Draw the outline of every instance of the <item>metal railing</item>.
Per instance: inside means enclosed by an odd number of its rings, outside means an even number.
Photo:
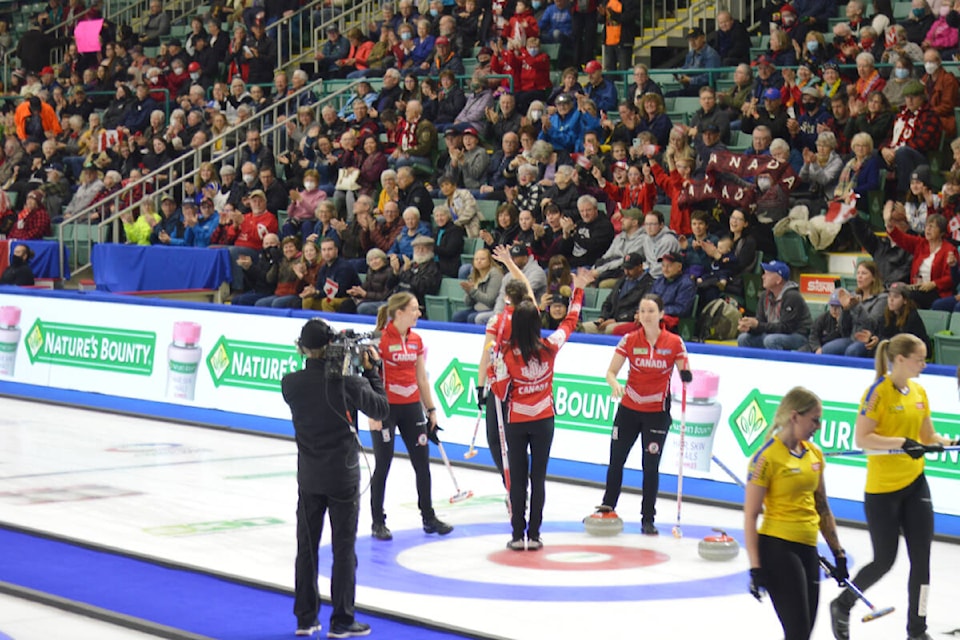
[[[362,0],[337,13],[330,19],[324,21],[320,2],[314,2],[300,9],[291,15],[280,19],[267,27],[267,32],[277,42],[277,69],[288,67],[299,68],[301,64],[307,64],[314,61],[314,54],[326,39],[326,29],[331,26],[337,26],[343,38],[349,27],[357,26],[365,32],[368,24],[380,15],[381,0]],[[308,40],[305,45],[301,42],[305,34]]]
[[[698,26],[709,32],[719,10],[718,3],[713,0],[698,0],[691,2],[684,0],[661,0],[643,4],[640,21],[640,34],[634,43],[634,51],[638,52],[647,49],[658,39],[674,37],[683,38],[685,30]]]
[[[158,175],[171,176],[162,187],[149,195],[154,198],[179,187],[187,180],[197,175],[203,162],[220,162],[233,156],[237,159],[247,146],[245,139],[234,147],[218,153],[214,150],[223,139],[254,126],[259,126],[264,144],[268,141],[277,157],[286,122],[285,118],[300,97],[321,88],[322,79],[307,85],[300,91],[276,102],[265,110],[230,128],[221,135],[171,161],[96,203],[64,219],[58,227],[57,236],[60,246],[60,273],[66,272],[64,247],[69,247],[77,265],[69,270],[73,276],[91,266],[92,247],[94,243],[107,241],[120,242],[120,219],[123,214],[139,209],[142,198],[123,207],[124,200],[133,198],[138,190],[146,190]],[[324,95],[310,106],[318,112],[327,104],[339,99],[341,95],[355,89],[355,83]],[[101,220],[91,220],[91,214],[112,208],[114,212]],[[273,121],[266,128],[263,124]]]

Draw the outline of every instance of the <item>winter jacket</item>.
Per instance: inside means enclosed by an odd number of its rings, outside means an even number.
[[[660,296],[663,301],[665,315],[680,318],[691,317],[697,290],[694,281],[682,274],[671,280],[662,275],[655,280],[650,291]]]
[[[435,241],[435,256],[443,276],[457,278],[460,265],[460,257],[464,249],[464,234],[463,229],[451,222],[443,227],[438,228],[434,237]]]
[[[592,266],[604,254],[611,244],[615,235],[613,227],[609,220],[604,215],[600,214],[591,222],[587,223],[581,220],[568,237],[561,240],[559,252],[567,256],[571,267]]]
[[[503,275],[499,268],[494,267],[489,270],[486,276],[476,283],[476,287],[465,294],[464,299],[465,304],[470,308],[476,311],[487,311],[491,310],[495,307],[497,299],[501,286]]]
[[[627,280],[626,275],[619,278],[601,307],[600,316],[601,320],[613,319],[617,322],[633,322],[642,296],[651,291],[654,284],[654,279],[650,274],[645,272],[636,280],[636,284],[624,294],[622,292],[624,284]]]
[[[843,312],[836,319],[832,316],[829,310],[825,311],[813,321],[808,340],[809,351],[814,353],[825,344],[831,341],[842,338],[851,337],[852,333],[851,328],[851,319],[848,313]]]
[[[655,236],[651,236],[644,231],[641,231],[641,244],[643,248],[644,257],[647,269],[654,278],[659,277],[662,273],[662,269],[661,265],[658,261],[664,254],[674,252],[679,252],[679,242],[675,233],[671,230],[665,227]]]
[[[882,238],[876,235],[868,222],[858,217],[854,217],[846,224],[850,224],[857,242],[868,252],[877,264],[880,273],[886,285],[896,282],[908,282],[910,278],[910,271],[912,259],[911,254],[902,248],[892,243],[889,238]]]
[[[917,285],[921,282],[918,275],[921,264],[929,257],[931,253],[929,243],[925,238],[906,234],[898,228],[894,227],[888,234],[890,239],[913,256],[910,272],[910,282]],[[936,283],[940,297],[952,296],[954,287],[953,281],[947,261],[947,256],[952,253],[957,258],[957,249],[949,241],[943,241],[941,248],[934,257],[931,267],[930,280]]]
[[[792,281],[787,281],[778,296],[765,289],[761,294],[757,309],[758,326],[750,330],[750,334],[799,334],[808,337],[812,324],[812,318],[808,307],[800,292],[799,285]]]

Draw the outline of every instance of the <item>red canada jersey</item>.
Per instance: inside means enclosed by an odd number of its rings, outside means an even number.
[[[239,233],[235,242],[235,246],[251,248],[259,251],[262,247],[263,237],[269,233],[279,234],[278,220],[274,214],[266,211],[258,215],[251,213],[244,214]]]
[[[616,346],[616,353],[624,357],[629,364],[628,378],[621,404],[627,408],[640,412],[658,412],[666,410],[673,368],[677,362],[684,363],[688,357],[683,340],[678,336],[668,331],[661,331],[655,345],[650,345],[642,328],[625,335]]]
[[[495,374],[492,385],[493,392],[500,398],[508,397],[508,422],[530,422],[554,416],[553,389],[554,363],[557,354],[577,325],[582,305],[583,291],[576,288],[572,296],[567,315],[557,329],[548,338],[540,340],[544,348],[537,357],[527,362],[523,360],[519,350],[506,348],[495,365]]]
[[[485,349],[491,350],[492,354],[487,369],[487,379],[491,384],[494,379],[494,359],[496,355],[507,350],[511,334],[513,306],[508,304],[502,312],[491,317],[487,323],[485,337]]]
[[[425,353],[423,342],[419,335],[410,330],[402,337],[393,322],[388,322],[381,335],[379,351],[383,364],[383,376],[389,404],[409,404],[420,401],[420,393],[418,388],[416,367],[418,358]]]

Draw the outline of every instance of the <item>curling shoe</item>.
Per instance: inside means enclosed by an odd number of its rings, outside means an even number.
[[[348,625],[340,623],[332,626],[327,634],[327,638],[345,638],[366,636],[371,633],[371,626],[368,624],[355,621]]]
[[[538,551],[542,549],[544,545],[542,541],[538,536],[528,537],[526,549],[529,551]]]
[[[933,640],[931,636],[925,632],[919,635],[913,635],[909,636],[907,640]]]
[[[311,637],[322,629],[321,625],[317,624],[312,625],[307,625],[298,627],[295,632],[295,636],[304,637]]]
[[[649,535],[654,536],[659,535],[659,531],[654,525],[653,521],[645,520],[641,524],[641,533],[645,535]]]
[[[831,623],[833,634],[836,640],[849,640],[850,636],[849,631],[849,627],[850,609],[841,602],[839,597],[830,602],[830,611]]]
[[[440,520],[435,516],[423,521],[423,529],[425,533],[430,534],[446,535],[453,531],[454,527]]]
[[[374,523],[372,526],[372,537],[378,540],[384,541],[388,541],[393,539],[392,533],[384,523]]]
[[[515,551],[524,551],[526,547],[525,548],[525,543],[523,538],[516,538],[518,539],[513,539],[506,544],[507,549]]]

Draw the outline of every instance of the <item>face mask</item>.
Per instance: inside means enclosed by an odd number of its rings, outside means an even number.
[[[817,107],[817,103],[814,101],[805,101],[802,103],[804,111],[809,112],[815,111]]]
[[[541,2],[536,1],[531,3],[534,10],[538,10],[541,8],[542,4]]]
[[[530,116],[532,120],[539,120],[542,116],[542,112],[538,110],[533,110],[530,112]]]
[[[772,185],[771,179],[758,179],[757,184],[758,188],[762,191],[768,190]]]
[[[909,70],[905,68],[899,67],[894,69],[894,74],[895,78],[900,79],[905,79],[909,77]]]
[[[806,43],[806,47],[809,52],[814,53],[818,50],[819,44],[817,40],[813,40]]]
[[[913,8],[912,11],[913,16],[917,18],[921,18],[924,14],[924,12],[922,8]]]
[[[174,67],[173,70],[174,75],[182,75],[184,70],[181,68]]]
[[[949,6],[941,6],[939,10],[939,12],[940,16],[945,17],[950,13],[951,9]]]
[[[936,72],[939,67],[939,63],[931,62],[924,63],[924,68],[927,74],[932,75]]]
[[[430,9],[429,12],[432,17],[436,17],[439,15],[439,11],[435,9]]]
[[[538,54],[539,50],[538,48],[534,47],[527,47],[527,49],[528,53],[532,56],[536,56]]]
[[[405,32],[401,34],[401,39],[405,41],[411,40],[412,36],[409,32]]]
[[[200,73],[195,72],[190,74],[190,78],[195,81],[199,79],[200,77]]]
[[[791,15],[785,15],[782,17],[783,23],[785,26],[789,26],[793,24],[795,21],[795,17]]]
[[[254,182],[256,176],[245,174],[242,179],[245,184],[250,185]]]
[[[159,81],[159,77],[155,76],[153,78],[152,76],[149,80],[151,84],[157,84]]]

